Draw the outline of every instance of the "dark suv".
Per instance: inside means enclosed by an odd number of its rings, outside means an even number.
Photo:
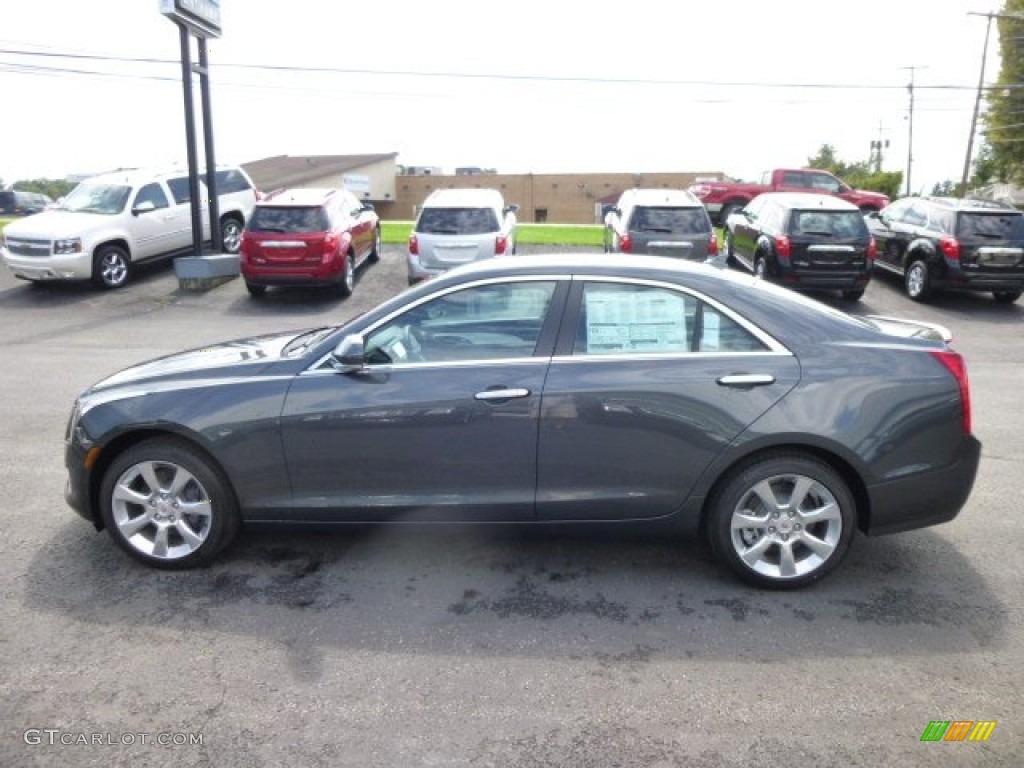
[[[1024,213],[1007,205],[990,201],[933,197],[899,199],[877,213],[868,214],[867,223],[878,245],[876,266],[902,276],[907,295],[918,301],[924,301],[936,290],[991,291],[996,301],[1010,303],[1018,299],[1024,289]]]
[[[53,200],[45,194],[8,189],[0,191],[0,215],[9,216],[23,216],[38,213],[44,210],[49,206],[53,204]]]
[[[755,198],[741,211],[731,214],[725,223],[725,252],[727,261],[733,265],[738,264],[757,275],[796,288],[840,290],[845,299],[855,301],[861,298],[870,280],[875,245],[860,210],[853,204],[830,195],[799,193],[765,193]]]

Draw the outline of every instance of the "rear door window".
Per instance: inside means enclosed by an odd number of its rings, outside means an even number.
[[[499,223],[495,212],[488,208],[423,208],[416,226],[416,232],[427,234],[470,235],[491,233],[499,231]]]

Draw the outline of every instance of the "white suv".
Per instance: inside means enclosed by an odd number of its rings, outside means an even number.
[[[2,257],[16,277],[31,281],[90,279],[102,288],[118,288],[127,281],[135,263],[187,253],[193,244],[188,174],[181,170],[160,173],[135,169],[102,175],[82,181],[56,208],[8,225],[3,232]],[[217,170],[221,232],[220,248],[232,254],[238,251],[242,230],[255,205],[257,193],[249,177],[238,166]],[[210,237],[207,207],[202,205],[204,241]]]
[[[408,259],[408,281],[410,285],[441,273],[460,264],[515,253],[516,205],[506,206],[500,192],[493,189],[445,189],[432,192],[423,203],[409,240]]]

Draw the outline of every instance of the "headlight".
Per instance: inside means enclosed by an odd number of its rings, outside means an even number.
[[[77,253],[82,253],[82,244],[80,238],[68,238],[54,241],[53,252],[57,255]]]

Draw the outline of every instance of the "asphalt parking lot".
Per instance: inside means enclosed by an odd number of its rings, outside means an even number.
[[[931,306],[911,303],[893,278],[878,276],[859,305],[829,302],[857,312],[905,316],[944,323],[969,363],[976,433],[984,444],[980,474],[969,504],[953,524],[879,539],[857,538],[846,564],[825,583],[797,593],[761,593],[737,582],[694,541],[391,528],[322,533],[246,531],[212,568],[164,574],[138,566],[64,506],[62,436],[73,399],[82,388],[117,369],[150,357],[241,336],[336,322],[368,308],[406,286],[402,249],[392,246],[360,276],[354,295],[345,301],[314,291],[274,292],[254,302],[238,279],[205,293],[181,293],[169,265],[146,270],[122,290],[103,294],[81,284],[32,287],[0,273],[0,443],[2,449],[0,544],[0,766],[484,766],[524,768],[580,766],[1019,766],[1024,760],[1024,535],[1013,483],[1023,477],[1024,302],[998,306],[987,296],[941,296]],[[986,743],[921,743],[922,732],[932,720],[997,721]]]

